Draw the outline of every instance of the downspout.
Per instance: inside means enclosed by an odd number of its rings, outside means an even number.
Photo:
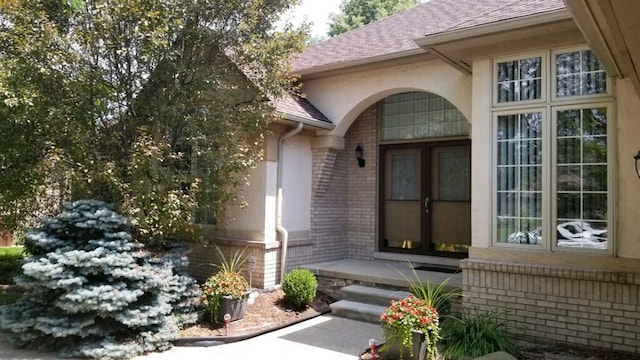
[[[282,163],[283,156],[282,145],[286,139],[295,135],[302,131],[304,124],[300,122],[296,128],[280,136],[278,143],[277,154],[278,158],[277,169],[277,187],[276,210],[276,231],[281,234],[281,258],[280,281],[282,284],[286,271],[287,250],[288,244],[288,230],[282,226],[282,181],[283,161]]]

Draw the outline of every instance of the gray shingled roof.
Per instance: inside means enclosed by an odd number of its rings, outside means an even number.
[[[313,121],[317,121],[330,124],[332,123],[324,114],[310,103],[307,99],[290,95],[276,102],[277,110],[285,115],[292,115]]]
[[[421,37],[463,29],[552,11],[566,9],[563,0],[432,0],[413,8],[324,41],[308,48],[294,60],[294,69],[298,71],[361,60],[419,49],[414,40]]]

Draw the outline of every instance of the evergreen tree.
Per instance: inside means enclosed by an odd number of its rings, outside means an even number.
[[[16,283],[25,289],[25,294],[17,303],[0,307],[0,328],[12,332],[11,339],[15,346],[45,350],[59,350],[62,356],[78,356],[102,359],[127,359],[147,352],[167,349],[176,337],[181,324],[195,322],[201,294],[196,282],[182,272],[186,265],[185,257],[172,253],[159,257],[153,256],[132,240],[126,219],[101,202],[93,200],[82,200],[64,205],[64,211],[55,218],[43,219],[41,228],[28,231],[25,238],[25,245],[32,255],[23,266],[24,274],[16,277]]]

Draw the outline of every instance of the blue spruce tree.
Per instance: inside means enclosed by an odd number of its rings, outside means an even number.
[[[11,331],[11,340],[15,346],[45,350],[58,350],[62,356],[87,357],[99,359],[127,359],[143,353],[168,349],[181,324],[196,322],[200,299],[200,291],[195,281],[184,273],[186,257],[173,253],[154,255],[144,250],[143,246],[133,241],[128,229],[128,221],[101,201],[81,200],[64,206],[63,212],[56,218],[42,219],[42,227],[27,232],[25,244],[32,255],[23,266],[24,274],[16,278],[16,283],[25,289],[25,294],[17,303],[0,307],[0,328]]]

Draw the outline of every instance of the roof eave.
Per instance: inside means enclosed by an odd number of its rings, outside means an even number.
[[[401,59],[405,59],[409,57],[423,55],[427,55],[427,52],[421,48],[415,48],[413,49],[371,57],[344,62],[299,69],[295,69],[294,73],[304,78],[319,74],[329,74],[337,72],[341,70],[349,69],[358,67],[362,67],[379,63],[390,62]]]
[[[542,25],[547,23],[551,23],[572,18],[570,12],[566,9],[562,9],[539,14],[520,17],[508,20],[505,20],[483,25],[475,26],[463,29],[449,31],[425,36],[414,40],[419,47],[428,48],[443,43],[450,42],[508,31],[516,29]]]
[[[325,122],[323,121],[309,118],[293,114],[289,114],[285,112],[278,111],[283,117],[278,121],[288,121],[297,123],[301,123],[305,125],[311,126],[311,127],[323,130],[332,130],[335,128],[335,124]]]

